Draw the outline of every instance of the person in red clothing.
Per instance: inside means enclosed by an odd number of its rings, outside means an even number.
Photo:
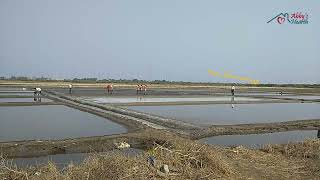
[[[139,94],[140,90],[140,86],[141,85],[137,84],[136,89],[137,96]]]
[[[110,85],[108,83],[105,87],[108,94],[109,94],[110,90]]]
[[[108,94],[112,94],[113,92],[113,84],[109,84],[106,86],[107,92]]]

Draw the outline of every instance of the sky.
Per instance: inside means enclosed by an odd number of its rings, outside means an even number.
[[[213,76],[208,73],[209,69],[221,73],[228,72],[233,75],[245,77],[258,80],[262,83],[320,83],[320,1],[316,0],[303,1],[299,0],[275,0],[261,1],[247,0],[237,1],[225,0],[221,1],[205,0],[97,0],[93,1],[87,0],[0,0],[0,76],[41,76],[59,79],[70,78],[96,77],[98,78],[160,80],[204,82],[242,82],[234,79]],[[279,24],[275,21],[266,23],[280,13],[300,12],[308,14],[308,24]]]

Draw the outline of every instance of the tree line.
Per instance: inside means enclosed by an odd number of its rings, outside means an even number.
[[[205,86],[208,85],[225,86],[229,86],[233,84],[233,83],[210,82],[195,82],[179,81],[157,80],[147,81],[149,80],[131,79],[109,79],[87,78],[80,78],[66,79],[60,80],[44,77],[32,77],[32,78],[24,76],[12,76],[10,77],[0,77],[0,80],[17,81],[27,81],[48,82],[59,82],[64,81],[62,82],[81,83],[122,83],[135,84],[139,83],[158,84],[166,84],[187,85],[201,85]],[[254,84],[236,83],[236,86],[242,86],[263,87],[289,87],[287,86],[294,87],[299,87],[303,88],[308,87],[312,88],[315,87],[320,87],[320,84]]]

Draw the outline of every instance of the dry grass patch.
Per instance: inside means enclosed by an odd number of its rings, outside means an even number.
[[[303,141],[305,142],[294,143],[290,143],[283,145],[269,145],[265,146],[262,150],[265,152],[272,153],[280,153],[286,156],[292,157],[309,158],[316,159],[320,159],[320,140],[318,139],[310,139],[308,140]]]
[[[92,179],[96,180],[115,179],[210,179],[222,177],[227,177],[232,173],[232,169],[224,161],[221,154],[213,148],[209,146],[196,143],[197,142],[181,139],[175,139],[162,144],[156,143],[146,152],[140,155],[133,157],[116,152],[105,155],[97,154],[93,155],[88,158],[80,165],[75,165],[71,164],[63,170],[59,170],[54,164],[50,163],[41,167],[34,167],[23,169],[19,169],[3,161],[2,160],[0,171],[0,179],[26,179],[31,180],[49,179],[82,180]],[[160,167],[165,164],[168,165],[170,172],[167,174],[161,172]],[[147,158],[151,156],[154,156],[156,160],[155,166],[151,165]]]

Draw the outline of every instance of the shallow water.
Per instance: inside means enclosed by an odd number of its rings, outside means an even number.
[[[236,96],[239,95],[256,96],[271,96],[280,95],[279,93],[275,92],[260,92],[262,93],[256,92],[257,93],[253,92],[246,92],[248,93],[244,92],[240,92],[242,93],[237,93],[235,94]]]
[[[124,97],[94,97],[92,98],[86,97],[85,100],[92,101],[98,103],[128,103],[147,102],[181,102],[200,101],[249,101],[261,101],[262,99],[246,97],[235,97],[233,98],[229,96],[219,96],[211,97],[213,96],[209,96],[207,97],[178,97],[174,98],[170,97]]]
[[[52,102],[52,100],[45,98],[0,98],[0,102]]]
[[[23,87],[9,87],[1,86],[0,89],[0,91],[25,91],[29,88]]]
[[[72,154],[60,154],[44,156],[31,158],[20,158],[10,159],[6,161],[13,164],[20,168],[34,166],[39,166],[48,164],[48,162],[50,162],[54,164],[60,169],[67,167],[71,162],[74,164],[79,164],[81,163],[87,158],[91,155],[94,155],[91,153],[76,153]],[[122,154],[128,156],[136,156],[142,153],[144,151],[143,150],[132,148],[126,148],[128,149],[124,149],[120,150],[116,149],[112,151],[99,153],[101,155],[107,155],[114,152]]]
[[[35,91],[30,91],[16,90],[0,90],[0,94],[5,93],[32,93]]]
[[[14,93],[16,92],[4,92],[0,93],[1,98],[3,96],[28,96],[33,97],[34,96],[33,92],[31,93],[27,92],[25,93],[21,92],[23,93],[19,92]]]
[[[213,124],[220,125],[245,124],[250,123],[260,123],[277,122],[297,120],[311,119],[315,119],[320,118],[320,103],[270,103],[266,104],[222,104],[200,105],[185,105],[163,106],[131,106],[127,108],[134,110],[145,112],[162,116],[176,119],[195,124],[204,126]]]
[[[287,98],[298,99],[313,100],[320,99],[320,96],[316,96],[312,95],[314,96],[308,96],[305,95],[301,96],[277,96],[277,98]]]
[[[316,130],[307,130],[303,131],[292,131],[282,132],[272,133],[260,134],[238,135],[231,135],[215,136],[201,139],[198,141],[208,144],[218,145],[225,146],[235,146],[242,145],[246,147],[253,148],[260,148],[264,145],[271,144],[286,144],[290,142],[300,142],[305,140],[308,139],[320,138],[320,133]]]
[[[128,130],[120,125],[101,117],[75,109],[61,105],[50,105],[48,106],[31,106],[3,107],[5,106],[0,107],[0,141],[16,141],[21,140],[44,139],[57,139],[72,138],[94,136],[98,136],[124,133]]]
[[[285,98],[300,99],[311,100],[316,99],[320,99],[320,95],[302,95],[286,94],[281,95],[278,93],[239,93],[238,95],[255,96],[257,97],[262,96],[269,97],[274,98],[272,97],[279,98]]]
[[[76,153],[72,154],[61,154],[44,156],[32,158],[20,158],[10,159],[6,161],[9,163],[11,163],[15,165],[19,168],[29,167],[31,166],[35,166],[35,167],[48,164],[48,162],[52,162],[54,164],[59,168],[63,168],[68,166],[67,165],[71,163],[75,164],[79,164],[83,162],[89,155],[90,154],[82,153]]]

